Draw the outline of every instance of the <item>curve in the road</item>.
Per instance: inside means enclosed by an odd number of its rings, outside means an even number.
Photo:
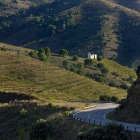
[[[117,122],[115,123],[120,124],[124,125],[125,129],[130,129],[128,130],[140,132],[140,125],[127,123],[120,122],[109,120],[105,118],[106,114],[112,111],[117,107],[119,106],[119,104],[113,103],[95,103],[93,104],[98,106],[99,107],[92,109],[94,108],[86,110],[78,112],[78,113],[73,114],[73,118],[78,119],[78,120],[86,122],[91,123],[102,125],[104,125],[110,122]]]

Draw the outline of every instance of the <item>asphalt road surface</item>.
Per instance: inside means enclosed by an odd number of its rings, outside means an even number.
[[[93,104],[98,106],[95,108],[90,109],[78,112],[78,113],[73,114],[73,118],[77,119],[81,121],[85,121],[85,122],[98,124],[100,125],[104,125],[110,122],[116,122],[118,124],[123,124],[125,128],[126,129],[134,131],[140,132],[140,125],[127,123],[120,122],[114,121],[109,120],[105,118],[105,115],[111,111],[113,111],[117,106],[118,108],[119,104],[113,103],[95,103]]]

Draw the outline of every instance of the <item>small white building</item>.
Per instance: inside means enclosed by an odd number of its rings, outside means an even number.
[[[97,59],[97,54],[91,54],[89,51],[88,56],[88,58],[93,59]]]

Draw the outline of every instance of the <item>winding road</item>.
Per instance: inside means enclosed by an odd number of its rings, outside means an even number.
[[[105,118],[105,115],[110,112],[114,110],[115,108],[119,106],[119,104],[113,103],[94,103],[94,105],[98,107],[94,108],[78,112],[78,113],[73,114],[73,118],[78,119],[78,120],[90,123],[96,123],[94,124],[104,125],[110,122],[116,122],[118,124],[123,124],[125,128],[126,129],[134,131],[140,132],[140,125],[127,123],[120,122],[114,121],[109,120]]]

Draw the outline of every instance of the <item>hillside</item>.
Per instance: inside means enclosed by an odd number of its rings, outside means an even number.
[[[5,16],[7,7],[7,5],[1,6],[2,12],[0,22],[0,41],[8,44],[13,45],[20,46],[37,50],[46,46],[47,46],[51,49],[53,53],[57,53],[62,47],[68,50],[70,55],[75,54],[86,58],[87,52],[97,53],[98,55],[102,55],[106,58],[112,59],[123,65],[127,65],[130,67],[134,67],[136,68],[139,63],[139,29],[140,15],[139,11],[135,9],[135,5],[139,6],[138,1],[133,1],[133,5],[131,1],[108,0],[90,0],[80,1],[82,0],[72,1],[64,0],[58,1],[49,1],[45,0],[40,3],[36,1],[31,1],[27,0],[19,4],[23,9],[18,8],[15,10],[11,5],[18,6],[16,5],[22,1],[18,0],[18,3],[14,3],[10,2],[9,5],[11,9],[10,10],[15,12],[15,14],[9,14]],[[8,0],[6,1],[8,4]]]
[[[65,101],[72,100],[97,100],[99,96],[99,95],[104,94],[115,95],[119,97],[119,98],[123,98],[126,94],[126,90],[118,89],[114,87],[110,87],[99,83],[90,79],[68,71],[62,68],[54,66],[54,65],[37,60],[23,55],[10,53],[8,52],[1,51],[0,56],[0,62],[1,68],[0,75],[1,79],[0,80],[1,92],[23,93],[24,94],[31,95],[35,97],[45,98],[49,100],[67,100]]]

